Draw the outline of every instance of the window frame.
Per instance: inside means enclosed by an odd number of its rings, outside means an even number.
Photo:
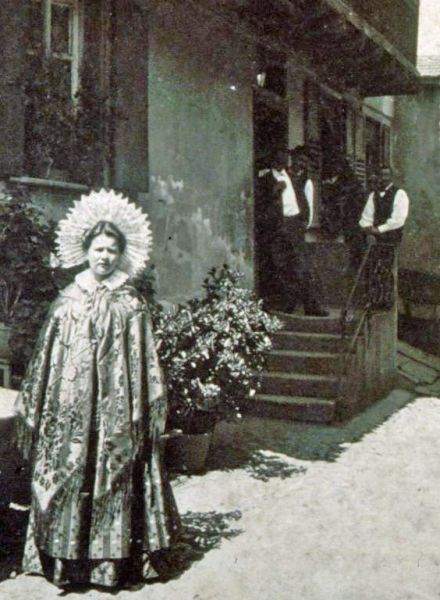
[[[70,63],[70,96],[74,100],[80,85],[80,70],[83,48],[84,26],[84,7],[83,0],[30,0],[30,4],[41,5],[42,17],[42,30],[41,51],[43,56],[48,59],[50,58]],[[69,52],[52,52],[52,7],[55,5],[68,7],[72,10],[69,16],[69,30],[68,34],[69,48]],[[32,48],[28,48],[27,53],[30,55],[36,55],[38,51]]]

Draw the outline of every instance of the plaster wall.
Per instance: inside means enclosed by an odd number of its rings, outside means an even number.
[[[289,147],[292,148],[305,142],[304,135],[304,100],[305,76],[294,64],[290,64],[288,72],[288,86],[287,95],[289,106]]]
[[[368,115],[373,117],[383,122],[388,123],[393,119],[394,113],[394,104],[395,98],[392,96],[380,96],[376,97],[369,97],[365,98],[364,103],[364,112]]]
[[[440,196],[440,85],[435,86],[424,86],[417,96],[399,97],[396,102],[394,148],[394,160],[399,182],[407,191],[410,197],[410,213],[400,254],[400,266],[430,273],[440,274],[440,245],[438,241],[438,231],[440,220],[440,206],[438,200]]]
[[[254,76],[254,49],[251,42],[242,39],[208,13],[162,1],[153,5],[149,15],[149,142],[150,188],[147,194],[140,195],[140,199],[151,215],[155,240],[153,262],[157,268],[158,293],[160,298],[176,301],[197,293],[209,268],[226,262],[242,271],[248,285],[253,285],[253,260],[252,237],[253,215],[252,186],[253,166],[252,87]]]

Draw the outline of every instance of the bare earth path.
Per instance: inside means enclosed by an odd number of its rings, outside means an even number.
[[[182,512],[193,511],[186,519],[199,526],[201,537],[217,534],[216,544],[176,579],[114,594],[95,590],[68,593],[70,599],[233,600],[440,600],[440,398],[419,398],[411,402],[408,392],[397,391],[371,411],[341,428],[309,428],[271,421],[263,423],[252,420],[246,421],[241,430],[229,425],[219,435],[219,446],[211,470],[202,476],[182,477],[175,482],[176,497]],[[60,597],[60,591],[41,578],[21,576],[0,583],[0,600],[48,600]],[[215,461],[230,467],[218,469]]]

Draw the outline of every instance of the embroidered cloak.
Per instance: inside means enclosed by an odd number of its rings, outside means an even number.
[[[154,551],[169,547],[173,531],[177,529],[177,520],[170,487],[161,469],[159,439],[164,430],[166,415],[166,398],[146,304],[126,281],[128,276],[119,270],[99,284],[88,269],[77,276],[75,282],[62,291],[50,310],[16,405],[22,445],[26,446],[26,431],[31,433],[32,481],[32,503],[23,563],[23,571],[48,575],[56,583],[88,583],[115,585],[120,582],[124,568],[132,569],[137,559],[142,572],[142,556],[149,558]],[[150,566],[144,566],[143,576],[147,577]]]

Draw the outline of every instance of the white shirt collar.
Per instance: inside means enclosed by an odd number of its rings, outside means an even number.
[[[100,281],[96,280],[90,268],[78,274],[75,278],[75,282],[84,290],[90,292],[94,292],[98,287],[103,286],[107,287],[111,291],[123,285],[128,280],[128,274],[118,268],[108,277]]]
[[[386,192],[390,190],[393,185],[393,182],[390,182],[384,189],[379,192],[380,195],[383,196],[387,193]]]

